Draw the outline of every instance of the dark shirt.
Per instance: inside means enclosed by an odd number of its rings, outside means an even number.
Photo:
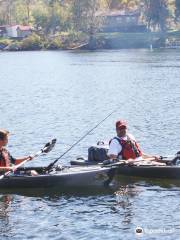
[[[13,157],[12,156],[9,152],[9,151],[6,150],[6,152],[7,152],[9,157],[10,163],[15,164],[16,159]],[[0,150],[0,162],[4,160],[2,152],[2,150]]]

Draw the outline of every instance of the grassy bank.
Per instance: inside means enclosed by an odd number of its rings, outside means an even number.
[[[80,33],[72,32],[61,32],[61,33],[51,36],[45,36],[42,34],[38,34],[34,33],[31,35],[23,39],[11,38],[0,38],[0,48],[1,50],[14,51],[20,51],[48,49],[48,50],[67,49],[75,48],[77,46],[87,43],[87,35],[81,32]]]

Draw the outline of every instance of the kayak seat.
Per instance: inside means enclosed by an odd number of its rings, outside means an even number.
[[[107,156],[108,150],[107,146],[103,145],[95,145],[97,146],[92,146],[89,148],[88,149],[88,161],[92,162],[91,161],[98,163],[103,162],[103,161],[108,159],[108,154]]]
[[[70,162],[72,166],[73,165],[77,165],[84,166],[91,165],[95,165],[99,163],[101,163],[105,160],[108,160],[108,154],[107,156],[108,149],[108,145],[101,141],[100,140],[97,144],[97,145],[89,147],[88,150],[88,158],[86,159],[83,157],[77,157],[77,159]]]
[[[77,159],[70,161],[70,164],[73,165],[83,166],[92,165],[96,165],[97,163],[98,162],[92,161],[87,161],[89,160],[82,157],[80,158],[79,156]]]

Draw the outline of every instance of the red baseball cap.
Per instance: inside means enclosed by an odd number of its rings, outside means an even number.
[[[118,129],[127,128],[127,122],[124,120],[118,120],[116,123],[116,128]]]

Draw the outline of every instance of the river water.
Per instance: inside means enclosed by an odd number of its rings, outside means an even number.
[[[180,51],[174,50],[116,50],[91,52],[83,51],[57,51],[27,52],[0,52],[0,128],[7,128],[11,133],[8,148],[15,157],[38,151],[47,141],[54,137],[58,139],[55,149],[47,155],[35,159],[29,164],[37,166],[45,166],[61,154],[72,144],[115,109],[118,110],[67,154],[59,163],[66,164],[77,156],[87,154],[87,148],[100,140],[109,140],[114,136],[115,132],[114,124],[117,119],[127,119],[129,126],[129,130],[136,138],[145,152],[153,154],[165,155],[174,154],[179,150],[180,120]],[[104,189],[96,191],[83,193],[63,193],[59,190],[53,191],[49,190],[14,192],[0,192],[0,239],[94,239],[132,239],[141,237],[134,233],[137,226],[143,228],[142,239],[179,239],[180,227],[179,201],[180,193],[179,183],[175,182],[121,179],[118,189]]]

